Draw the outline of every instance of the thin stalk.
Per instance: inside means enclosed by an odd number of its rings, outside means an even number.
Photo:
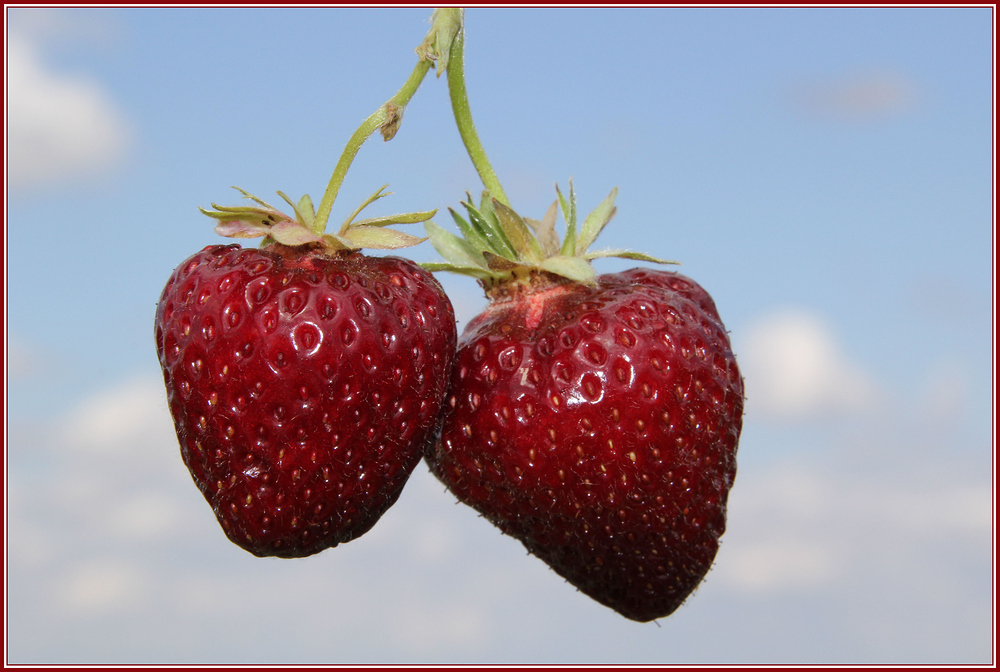
[[[315,232],[322,234],[325,230],[333,205],[350,166],[364,142],[377,130],[381,129],[386,140],[391,139],[401,118],[403,110],[417,90],[433,63],[429,60],[420,60],[415,67],[407,80],[397,93],[366,119],[350,138],[336,166],[318,207],[312,227]]]
[[[492,196],[505,205],[510,206],[508,199],[488,159],[473,122],[466,90],[464,72],[464,21],[451,46],[447,70],[447,79],[454,116],[461,138],[485,188]]]

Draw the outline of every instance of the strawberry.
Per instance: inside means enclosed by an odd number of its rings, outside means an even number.
[[[359,247],[395,248],[421,240],[382,226],[388,223],[426,220],[432,212],[345,223],[339,234],[320,234],[308,196],[295,205],[294,220],[249,194],[261,207],[216,208],[217,232],[234,237],[266,236],[261,249],[243,249],[239,245],[209,246],[180,264],[165,285],[155,315],[156,347],[184,463],[231,541],[257,556],[304,557],[359,537],[372,527],[397,498],[437,428],[455,348],[456,332],[452,306],[433,275],[402,258],[365,256]],[[380,189],[366,204],[382,196]]]
[[[588,260],[605,255],[666,263],[643,254],[618,251],[587,253],[587,249],[614,213],[614,191],[576,231],[575,198],[570,184],[570,199],[559,198],[567,225],[566,241],[561,245],[554,231],[556,203],[541,222],[524,220],[501,202],[485,195],[479,210],[464,202],[470,221],[451,212],[465,237],[461,239],[428,222],[430,240],[449,262],[424,266],[478,277],[490,301],[486,309],[468,323],[460,339],[440,436],[426,457],[431,470],[459,500],[472,507],[589,597],[635,621],[648,621],[672,614],[695,589],[712,565],[725,527],[727,496],[735,478],[737,445],[742,424],[743,384],[726,331],[711,296],[694,281],[676,273],[642,268],[596,277]]]

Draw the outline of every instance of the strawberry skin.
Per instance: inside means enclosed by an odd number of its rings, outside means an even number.
[[[710,295],[693,281],[676,273],[643,269],[599,276],[595,287],[551,279],[495,297],[487,309],[468,324],[460,341],[439,440],[426,457],[432,471],[463,502],[471,506],[588,596],[638,622],[671,615],[698,585],[713,563],[726,523],[726,501],[735,476],[737,445],[742,425],[743,383],[724,327]]]
[[[156,346],[183,460],[231,541],[257,556],[304,557],[358,537],[368,531],[395,501],[438,426],[456,342],[453,308],[435,278],[413,263],[396,257],[371,257],[355,252],[310,251],[274,244],[263,249],[244,249],[238,245],[210,246],[186,260],[170,276],[159,302],[155,319]]]

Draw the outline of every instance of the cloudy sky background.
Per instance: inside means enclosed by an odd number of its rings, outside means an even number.
[[[453,498],[420,465],[396,506],[363,538],[305,560],[258,560],[227,541],[181,463],[153,347],[152,323],[157,297],[173,267],[217,238],[196,207],[236,202],[235,184],[271,201],[276,189],[319,198],[347,137],[406,80],[430,10],[256,9],[9,9],[7,44],[7,656],[10,663],[987,663],[994,656],[993,315],[993,10],[959,9],[795,9],[469,10],[466,76],[480,136],[515,207],[537,218],[570,176],[587,211],[617,185],[619,214],[600,242],[675,259],[715,297],[746,377],[748,405],[728,530],[709,578],[678,612],[656,624],[635,624],[587,599]],[[448,207],[479,186],[452,124],[445,83],[428,77],[412,102],[396,139],[364,145],[335,205],[334,220],[386,182],[396,195],[377,204],[384,212]],[[485,304],[474,281],[443,276],[462,324]],[[408,255],[420,262],[437,258],[425,244]],[[608,260],[598,270],[622,270],[631,264]]]

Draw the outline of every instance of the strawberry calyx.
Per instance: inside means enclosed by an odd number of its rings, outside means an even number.
[[[616,213],[614,203],[617,187],[578,226],[575,193],[570,179],[568,199],[556,186],[557,198],[540,220],[523,217],[484,190],[478,209],[473,204],[470,194],[462,204],[468,215],[468,220],[448,208],[463,237],[449,232],[431,221],[425,222],[425,229],[432,245],[446,261],[421,264],[425,269],[433,272],[445,271],[476,277],[492,299],[522,291],[509,285],[520,284],[535,287],[570,281],[596,286],[596,274],[590,261],[599,258],[615,257],[664,264],[680,263],[629,250],[609,249],[590,251],[590,247]],[[561,241],[556,229],[556,220],[560,211],[565,222],[565,235]]]
[[[367,249],[389,250],[410,247],[428,240],[387,227],[391,225],[428,222],[437,211],[414,212],[357,220],[358,215],[369,205],[393,192],[385,192],[387,184],[370,196],[345,220],[337,233],[332,234],[324,232],[325,224],[318,225],[311,198],[306,194],[296,203],[281,191],[276,192],[292,207],[294,218],[259,198],[237,187],[244,197],[258,204],[257,206],[220,206],[213,203],[214,211],[199,208],[203,214],[218,220],[215,230],[221,236],[233,238],[253,238],[264,237],[261,247],[276,243],[291,247],[302,246],[320,247],[335,251]]]
[[[438,75],[445,69],[455,122],[466,150],[484,186],[478,209],[473,204],[471,194],[462,204],[468,215],[468,221],[448,208],[463,237],[456,236],[430,221],[424,225],[432,244],[444,258],[444,262],[421,264],[429,272],[448,271],[477,278],[491,300],[542,290],[553,284],[575,282],[591,286],[596,285],[596,276],[591,260],[603,257],[617,257],[666,264],[678,263],[627,250],[587,251],[615,213],[616,188],[577,226],[576,200],[571,179],[567,199],[556,186],[557,198],[540,221],[522,217],[513,210],[484,150],[473,121],[465,83],[464,62],[464,10],[458,9],[445,14],[443,9],[435,12],[438,37],[448,37],[434,44],[438,51]],[[565,236],[561,241],[554,227],[560,209],[566,224]]]

